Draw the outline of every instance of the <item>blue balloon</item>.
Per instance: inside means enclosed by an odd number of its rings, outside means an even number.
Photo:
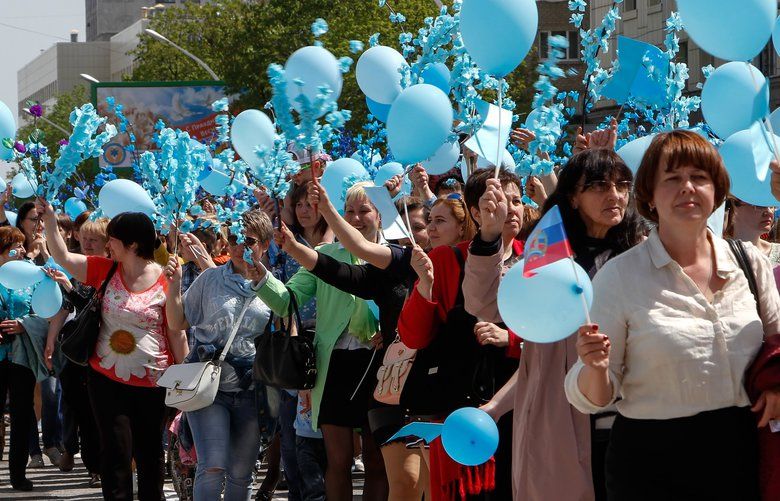
[[[7,184],[6,181],[0,178],[0,192],[4,192],[7,188]]]
[[[771,177],[767,170],[770,162],[774,157],[770,149],[767,139],[771,141],[768,135],[763,133],[758,125],[753,128],[735,133],[722,144],[719,151],[729,174],[731,182],[731,192],[734,196],[747,203],[758,206],[774,206],[778,203],[771,191]],[[760,172],[767,176],[762,181],[759,176]],[[780,145],[780,137],[775,136],[778,145]]]
[[[709,54],[728,61],[749,61],[761,52],[772,34],[777,14],[777,4],[776,0],[693,0],[677,0],[678,12],[683,20],[685,30],[694,42]]]
[[[460,26],[463,42],[469,54],[481,69],[491,75],[501,78],[515,69],[523,60],[533,45],[536,37],[538,25],[538,12],[535,0],[464,0],[460,13]]]
[[[421,73],[424,83],[434,85],[448,95],[451,89],[450,83],[451,73],[448,67],[444,63],[438,62],[439,63],[434,63],[429,66]]]
[[[576,262],[573,268],[571,259],[563,259],[534,270],[535,275],[527,278],[523,276],[524,260],[519,261],[507,273],[500,283],[498,293],[498,307],[504,321],[515,334],[527,341],[539,343],[552,343],[567,338],[587,321],[582,300],[583,292],[589,309],[592,302],[592,284],[587,274]],[[573,273],[576,268],[579,285]]]
[[[477,466],[485,463],[495,454],[499,441],[499,433],[495,421],[485,412],[477,408],[465,407],[452,412],[445,420],[441,434],[442,444],[447,454],[457,463],[468,466]]]
[[[322,47],[316,46],[308,46],[296,50],[288,59],[285,65],[285,73],[287,81],[286,93],[291,106],[297,111],[301,111],[302,107],[296,99],[301,94],[311,102],[315,101],[322,85],[327,85],[332,92],[328,98],[329,103],[336,101],[341,93],[343,82],[339,64],[334,55]],[[299,86],[293,82],[299,78],[304,84]]]
[[[366,102],[369,112],[378,120],[386,124],[389,113],[391,105],[384,104],[378,103],[366,97]]]
[[[393,48],[385,46],[377,45],[366,50],[359,59],[356,66],[356,79],[361,90],[367,97],[380,104],[391,104],[402,91],[400,70],[408,65],[403,56]]]
[[[156,211],[155,204],[145,189],[134,182],[126,179],[116,179],[108,182],[102,187],[98,195],[98,204],[103,213],[110,219],[121,213],[126,212],[142,212],[151,218]]]
[[[535,124],[539,122],[541,126],[542,118],[542,114],[548,109],[536,108],[531,111],[526,118],[524,124],[524,128],[530,130],[535,130],[538,128]],[[548,125],[558,134],[562,133],[560,123],[553,122]]]
[[[23,289],[31,286],[39,282],[44,279],[46,275],[41,268],[27,261],[20,260],[8,261],[0,267],[0,284],[9,289],[14,290]]]
[[[6,216],[10,226],[16,226],[17,218],[17,213],[10,211],[6,211]]]
[[[38,285],[33,292],[31,300],[32,310],[39,316],[45,318],[51,318],[59,312],[62,306],[63,296],[59,285],[47,275]]]
[[[72,197],[67,199],[64,205],[64,211],[73,221],[82,213],[87,211],[87,207],[85,203],[76,197]]]
[[[428,84],[418,84],[405,89],[392,105],[387,123],[387,135],[388,145],[395,159],[406,165],[422,161],[430,157],[442,146],[449,136],[453,120],[453,110],[449,98],[438,88]]]
[[[344,182],[347,178],[355,176],[369,178],[368,174],[366,170],[360,162],[351,158],[341,158],[327,165],[320,181],[332,203],[335,208],[339,210],[343,209],[345,202],[343,195],[344,193]]]
[[[460,143],[456,140],[451,142],[446,142],[430,157],[420,163],[429,175],[439,175],[444,174],[452,169],[457,163],[461,153]]]
[[[731,62],[718,67],[706,81],[701,94],[701,106],[704,117],[709,126],[721,139],[725,139],[736,132],[750,127],[752,123],[765,117],[768,112],[769,100],[769,92],[768,81],[756,67],[743,62]]]
[[[259,110],[250,109],[242,112],[236,116],[231,127],[231,141],[234,149],[249,166],[256,169],[262,167],[262,162],[255,153],[256,147],[260,147],[270,150],[274,147],[275,135],[275,128],[273,123],[268,116]]]
[[[2,140],[8,138],[13,140],[16,136],[16,125],[13,114],[7,105],[0,101],[0,160],[11,160],[13,157],[13,150],[2,145]]]
[[[38,185],[36,180],[28,178],[23,172],[19,172],[14,177],[11,182],[13,190],[12,194],[19,198],[29,198],[35,195]]]
[[[651,134],[636,139],[626,144],[617,150],[617,153],[634,174],[636,174],[646,151],[657,134]]]
[[[388,180],[394,176],[404,174],[404,168],[399,162],[390,162],[383,165],[378,169],[374,179],[374,184],[377,186],[382,186]],[[412,185],[408,175],[403,178],[401,190],[395,198],[405,195],[410,195],[412,190]]]

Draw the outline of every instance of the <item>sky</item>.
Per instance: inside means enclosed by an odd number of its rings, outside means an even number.
[[[86,36],[85,21],[85,0],[0,0],[0,60],[3,70],[0,74],[0,101],[4,102],[13,112],[17,113],[17,71],[39,54],[57,42],[70,40],[70,31],[76,28],[79,32],[79,41],[84,41]],[[0,176],[4,177],[8,166],[0,162]]]

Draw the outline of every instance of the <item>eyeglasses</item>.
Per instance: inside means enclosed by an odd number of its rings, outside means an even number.
[[[743,207],[750,208],[756,212],[761,212],[768,211],[774,213],[778,207],[770,206],[758,206],[747,203],[740,200],[733,199],[731,202],[735,207]]]
[[[632,181],[624,181],[612,182],[604,180],[599,180],[584,184],[582,187],[583,191],[590,191],[596,193],[605,193],[611,189],[614,186],[618,194],[624,195],[630,192],[632,185]]]
[[[257,244],[258,240],[252,237],[245,236],[243,242],[240,244],[251,247]],[[238,238],[236,235],[231,234],[228,238],[228,243],[232,246],[239,245]]]

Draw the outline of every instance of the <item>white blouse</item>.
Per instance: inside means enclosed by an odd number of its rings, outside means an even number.
[[[714,244],[717,274],[727,282],[710,303],[677,263],[669,255],[654,228],[646,241],[608,262],[593,279],[592,320],[611,341],[609,376],[613,387],[612,402],[622,397],[616,404],[619,412],[626,417],[640,419],[667,419],[694,415],[701,412],[734,406],[746,406],[750,403],[743,384],[746,370],[757,355],[765,335],[780,333],[780,300],[768,259],[751,243],[744,244],[756,276],[762,319],[757,315],[756,304],[748,283],[726,241],[709,233],[709,237]],[[590,402],[579,389],[577,380],[584,363],[579,359],[566,376],[565,389],[569,403],[584,413],[596,413],[605,409]]]

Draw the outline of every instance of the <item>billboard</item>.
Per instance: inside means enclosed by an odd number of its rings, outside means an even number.
[[[106,102],[106,97],[114,97],[116,104],[123,104],[123,112],[132,126],[137,154],[155,148],[153,137],[155,133],[154,127],[158,120],[162,120],[166,126],[188,132],[190,136],[204,142],[210,142],[215,137],[215,118],[217,114],[210,109],[213,102],[225,97],[225,87],[219,82],[115,82],[92,84],[92,100],[97,109],[99,115],[108,117],[112,123],[117,123]],[[115,168],[131,167],[133,159],[131,153],[124,149],[130,143],[128,134],[119,133],[104,149],[104,154],[99,158],[100,167],[111,166]]]

